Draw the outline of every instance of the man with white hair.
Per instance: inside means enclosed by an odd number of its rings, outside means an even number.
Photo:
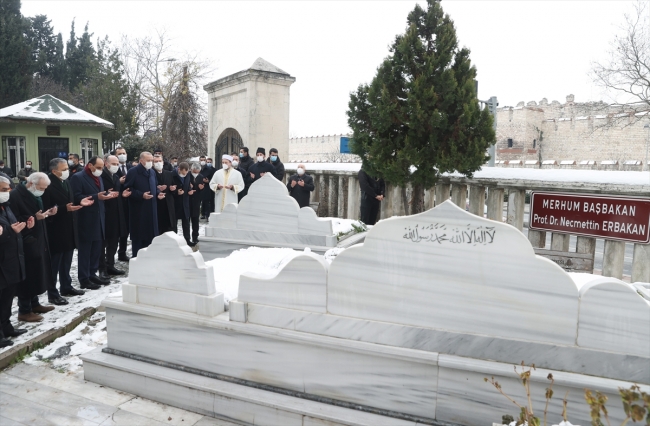
[[[18,303],[19,311],[18,320],[28,322],[41,322],[43,318],[40,314],[53,310],[55,306],[41,306],[38,296],[43,293],[49,288],[55,288],[56,281],[52,274],[51,257],[45,219],[56,214],[58,210],[56,206],[44,211],[43,202],[41,198],[45,190],[51,183],[47,175],[41,172],[31,174],[26,180],[26,185],[19,185],[9,194],[12,201],[12,209],[18,222],[25,222],[27,225],[22,231],[26,278],[17,288]]]
[[[241,173],[232,167],[232,163],[233,157],[225,153],[222,157],[222,168],[215,172],[209,184],[210,189],[215,192],[215,212],[222,212],[226,205],[231,203],[238,204],[238,199],[237,194],[243,190],[245,185]]]

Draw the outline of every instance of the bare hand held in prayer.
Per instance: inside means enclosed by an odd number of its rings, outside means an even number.
[[[126,180],[126,176],[121,176],[119,180],[120,184],[124,184],[125,180]]]
[[[261,174],[260,172],[260,177],[262,177],[267,173],[263,172]]]
[[[58,211],[58,207],[56,206],[54,206],[47,210],[45,214],[48,216],[56,215]]]
[[[209,180],[206,178],[204,178],[203,181],[205,183],[209,183]]]
[[[164,199],[166,194],[162,192],[158,194],[157,198],[161,200]]]
[[[295,187],[297,182],[294,180],[292,181],[291,182],[291,186],[292,188]]]
[[[94,201],[91,196],[85,198],[80,201],[80,206],[85,207],[92,206],[90,205],[94,204]]]
[[[299,182],[298,180],[298,185],[302,187],[304,187],[304,182],[305,181],[301,180]]]
[[[107,194],[103,192],[99,192],[101,193],[98,193],[98,199],[101,200],[109,200],[113,198],[113,197],[112,193]]]
[[[179,189],[177,193],[179,195],[183,195],[184,193],[185,192],[181,189]]]
[[[253,180],[255,177],[255,176],[251,171],[250,175]]]
[[[150,194],[150,191],[148,191],[143,194],[143,199],[148,200],[153,198],[153,195]],[[160,193],[163,194],[165,193]]]
[[[177,186],[176,185],[172,185],[171,187],[170,185],[170,191],[176,191]]]
[[[217,186],[218,191],[219,189],[220,191],[223,187],[223,185],[219,184]]]
[[[199,184],[198,186],[200,191],[201,190],[205,187],[204,186],[203,184]]]
[[[380,201],[383,200],[383,196],[381,195],[379,195],[375,197],[376,199]]]
[[[126,198],[130,196],[132,193],[131,194],[131,190],[132,189],[128,188],[124,190],[122,194],[122,197]]]
[[[83,207],[82,205],[76,206],[72,204],[74,203],[70,203],[66,204],[66,210],[69,212],[77,211]]]
[[[28,229],[32,229],[34,227],[35,223],[35,218],[32,216],[27,220],[26,225]]]
[[[13,224],[12,223],[11,228],[15,231],[13,232],[19,233],[26,227],[26,223],[24,222],[17,222]]]
[[[158,191],[164,191],[167,187],[166,185],[159,185],[156,187],[160,190]]]
[[[188,193],[189,195],[193,195],[195,192],[195,190],[190,190]]]
[[[234,190],[234,186],[233,185],[229,185],[224,188],[231,190]]]
[[[40,210],[34,214],[37,220],[42,220],[46,218],[47,217],[46,213],[44,213]]]

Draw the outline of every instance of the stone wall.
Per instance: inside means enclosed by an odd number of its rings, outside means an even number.
[[[350,137],[350,135],[344,134],[338,135],[329,135],[306,137],[295,137],[289,139],[289,162],[296,163],[331,162],[360,162],[359,156],[351,154],[344,154],[340,153],[340,141],[342,137]]]

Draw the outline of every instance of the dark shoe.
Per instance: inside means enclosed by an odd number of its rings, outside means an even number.
[[[107,267],[106,272],[109,275],[125,275],[125,272],[121,270],[119,270],[112,266],[108,266],[110,267]]]
[[[91,283],[102,285],[107,285],[110,283],[110,279],[104,279],[95,275],[91,275],[89,279]]]
[[[72,288],[69,290],[65,291],[61,291],[61,295],[64,296],[78,296],[83,295],[86,293],[84,291],[75,289],[76,288]]]
[[[11,346],[13,345],[13,341],[10,340],[5,338],[0,338],[0,348],[7,347],[7,346]]]
[[[80,281],[80,288],[84,289],[95,290],[100,288],[102,286],[94,284],[89,280],[82,280],[84,281]]]
[[[204,220],[207,218],[204,216],[200,216],[200,220]]]
[[[60,297],[54,298],[48,298],[49,303],[56,305],[66,305],[69,303],[65,298],[58,296]]]
[[[25,322],[39,322],[43,320],[43,317],[32,312],[33,313],[23,314],[18,314],[18,318],[17,316],[18,321]]]
[[[8,333],[4,333],[6,337],[17,337],[27,332],[29,330],[25,329],[13,329],[13,331]]]
[[[55,309],[55,307],[53,306],[48,306],[39,305],[35,306],[32,306],[32,312],[37,314],[46,313],[51,311]]]
[[[119,261],[127,262],[131,259],[125,254],[121,254],[117,256]]]

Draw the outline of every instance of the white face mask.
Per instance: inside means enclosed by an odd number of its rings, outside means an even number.
[[[228,169],[229,167],[230,166],[226,163],[222,163],[222,168],[224,169]]]
[[[145,163],[144,167],[148,170],[152,168],[153,163],[152,161],[149,161],[145,162]]]
[[[195,179],[196,178],[198,177],[198,173],[192,173],[192,175]]]
[[[126,162],[127,158],[127,155],[125,154],[120,154],[117,156],[120,163],[122,163]]]
[[[28,165],[25,166],[26,169],[31,169],[32,167],[32,166],[28,164]]]
[[[299,175],[303,175],[305,173],[304,169],[300,168],[297,169],[297,174]]]
[[[181,178],[185,178],[187,175],[187,173],[183,174],[179,173],[179,175]]]
[[[3,204],[9,201],[10,197],[10,192],[0,192],[0,204]]]
[[[63,181],[67,180],[69,176],[69,170],[64,170],[66,171],[61,172],[61,177],[59,178]]]
[[[72,160],[68,160],[68,165],[70,166],[74,166],[74,161]]]
[[[44,192],[43,190],[38,190],[33,187],[33,186],[28,189],[31,191],[34,196],[38,197],[42,196]]]
[[[232,162],[233,167],[238,167],[239,163],[239,162],[235,160],[235,161]]]
[[[109,170],[111,174],[115,174],[119,169],[119,166],[115,165],[109,167]]]
[[[154,164],[154,168],[159,171],[163,169],[163,163],[161,162],[157,162],[155,163]]]
[[[200,165],[205,166],[206,165],[206,161],[200,161]]]
[[[262,156],[257,156],[257,160],[258,162],[262,162],[264,161],[264,157]]]
[[[104,170],[100,169],[94,169],[96,170],[91,173],[96,177],[98,177],[102,175],[102,171]]]

